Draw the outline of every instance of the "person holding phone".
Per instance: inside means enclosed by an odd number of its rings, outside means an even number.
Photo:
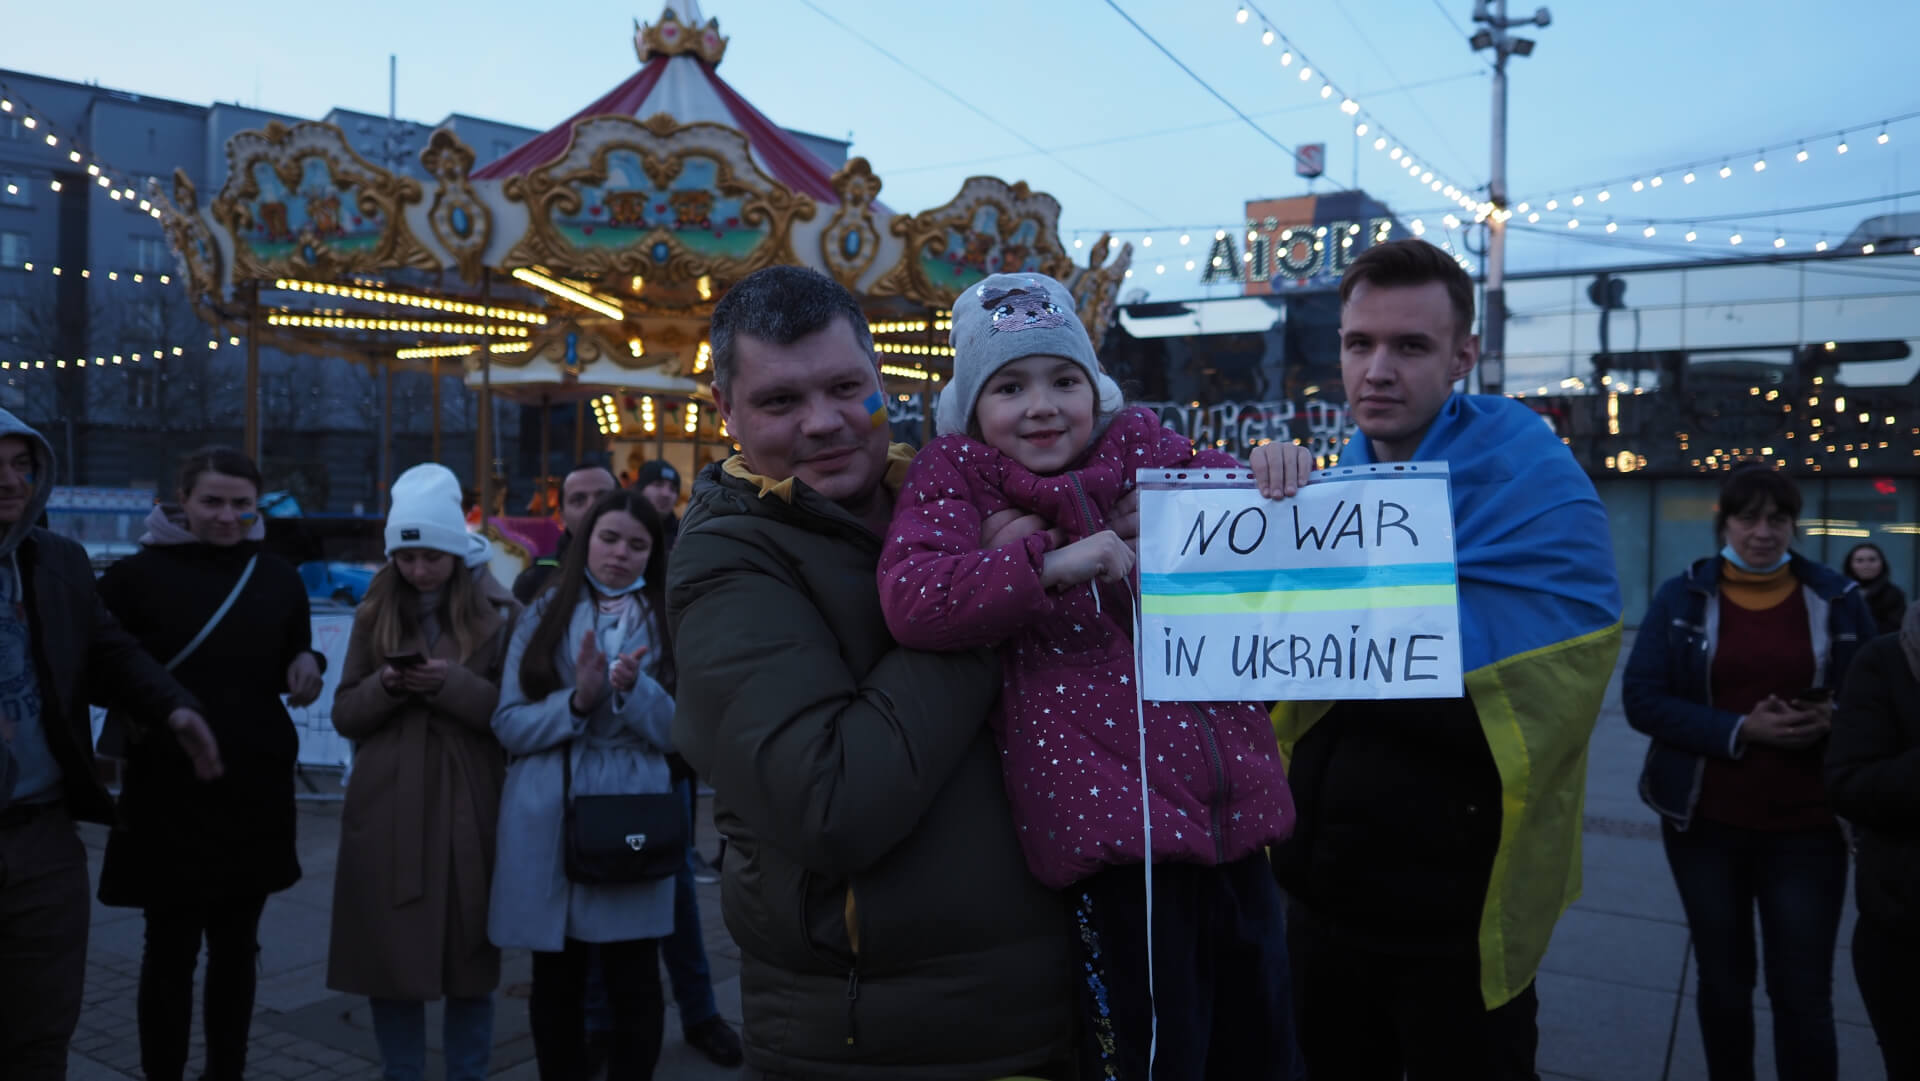
[[[209,447],[189,455],[179,474],[177,502],[159,503],[148,517],[139,552],[112,565],[99,581],[99,596],[126,629],[202,703],[226,772],[210,784],[199,779],[190,758],[171,740],[136,739],[129,745],[116,825],[109,835],[98,890],[103,905],[142,908],[146,927],[137,1004],[141,1067],[150,1081],[181,1081],[189,1056],[195,970],[204,941],[207,956],[202,1013],[208,1081],[233,1081],[244,1074],[257,977],[258,927],[268,897],[299,880],[294,792],[298,737],[287,707],[311,704],[321,692],[324,658],[312,649],[307,592],[293,566],[263,549],[264,527],[257,507],[263,480],[253,461],[231,448]]]
[[[636,491],[618,490],[603,495],[588,511],[558,570],[513,632],[492,729],[511,755],[501,805],[497,871],[493,880],[488,932],[496,946],[534,951],[530,1022],[541,1077],[575,1079],[588,1077],[585,1002],[590,945],[596,946],[615,1021],[606,1060],[612,1081],[651,1078],[661,1049],[664,1011],[657,946],[674,928],[673,866],[657,879],[615,882],[589,873],[571,857],[573,798],[666,796],[673,791],[670,766],[674,668],[662,597],[667,555],[662,523],[649,501]],[[645,846],[647,832],[628,834],[628,845]]]
[[[337,732],[355,742],[354,771],[342,811],[326,984],[335,991],[368,996],[385,1081],[420,1081],[426,1069],[425,1002],[445,999],[443,1044],[447,1081],[480,1081],[487,1073],[492,1041],[492,994],[500,979],[500,954],[487,937],[487,912],[506,755],[490,728],[510,629],[521,607],[487,569],[486,543],[466,529],[457,478],[442,466],[421,464],[397,477],[384,535],[389,562],[375,575],[357,611],[331,716]]]
[[[1623,698],[1629,723],[1652,738],[1639,788],[1643,799],[1662,816],[1666,854],[1688,919],[1698,971],[1697,1003],[1710,1081],[1750,1080],[1754,1074],[1755,911],[1759,917],[1779,1076],[1800,1081],[1833,1081],[1838,1071],[1831,969],[1845,894],[1848,853],[1823,781],[1823,757],[1833,718],[1833,703],[1857,651],[1874,633],[1873,617],[1856,583],[1792,551],[1802,497],[1792,480],[1761,463],[1737,467],[1721,487],[1714,525],[1724,547],[1661,586],[1642,622],[1624,677]]]

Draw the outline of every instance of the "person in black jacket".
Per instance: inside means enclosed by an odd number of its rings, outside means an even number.
[[[1898,631],[1907,608],[1907,597],[1892,581],[1891,570],[1884,553],[1877,545],[1869,542],[1856,545],[1848,553],[1842,565],[1844,573],[1859,584],[1872,611],[1878,632],[1884,635]]]
[[[312,648],[307,593],[294,567],[262,549],[258,470],[248,458],[227,448],[208,448],[189,457],[180,475],[180,506],[159,505],[148,519],[141,551],[111,566],[99,584],[103,600],[154,657],[164,660],[202,703],[226,756],[227,775],[215,785],[196,785],[182,756],[165,743],[135,741],[128,752],[119,823],[109,837],[98,893],[103,904],[144,909],[146,933],[137,1005],[142,1065],[148,1081],[180,1081],[188,1059],[193,976],[203,936],[208,953],[203,1012],[207,1081],[237,1081],[243,1074],[254,995],[258,923],[267,898],[299,880],[294,783],[299,738],[281,696],[296,707],[312,702],[321,691],[323,659]]]
[[[1853,825],[1857,856],[1856,897],[1859,913],[1852,945],[1857,982],[1882,1050],[1888,1081],[1920,1080],[1920,1031],[1913,1026],[1920,1013],[1920,603],[1908,608],[1899,632],[1877,638],[1860,651],[1839,704],[1826,755],[1826,780],[1832,806]]]
[[[511,591],[523,606],[531,603],[563,560],[574,535],[588,512],[600,498],[618,486],[613,474],[602,465],[579,465],[565,476],[561,489],[561,509],[564,532],[552,556],[539,558],[516,578]]]
[[[55,470],[52,449],[40,434],[0,409],[0,613],[0,1071],[11,1081],[56,1081],[66,1074],[68,1046],[82,1006],[89,916],[87,859],[72,821],[109,822],[113,801],[94,773],[89,699],[127,711],[136,731],[155,744],[167,738],[155,730],[164,718],[195,778],[207,781],[221,774],[219,751],[191,695],[168,675],[101,605],[83,546],[35,526],[51,492]]]

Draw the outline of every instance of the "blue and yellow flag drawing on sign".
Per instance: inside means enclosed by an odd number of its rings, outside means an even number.
[[[1590,481],[1557,437],[1523,404],[1502,397],[1455,395],[1445,405],[1412,460],[1447,462],[1450,472],[1460,597],[1460,631],[1465,684],[1496,762],[1503,788],[1501,835],[1481,920],[1480,945],[1483,999],[1490,1009],[1511,1000],[1532,981],[1560,914],[1579,896],[1587,746],[1621,643],[1621,605],[1606,513]],[[1329,708],[1321,703],[1283,703],[1274,713],[1276,732],[1287,753]],[[1369,440],[1357,434],[1339,460],[1342,466],[1373,463]]]

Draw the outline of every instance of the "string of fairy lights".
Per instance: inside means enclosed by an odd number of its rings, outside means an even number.
[[[111,200],[158,220],[161,216],[159,208],[139,193],[135,181],[111,167],[87,150],[79,140],[64,133],[43,113],[36,109],[6,83],[0,80],[0,122],[14,121],[51,151],[64,149],[67,164],[85,172],[91,183],[104,190]],[[64,183],[57,172],[47,180],[48,189],[56,193],[63,191]],[[19,195],[17,182],[9,182],[8,195]]]

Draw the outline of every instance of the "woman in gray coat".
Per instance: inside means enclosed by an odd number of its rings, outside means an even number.
[[[492,729],[511,756],[502,796],[489,918],[489,937],[501,948],[524,947],[535,951],[529,1016],[540,1075],[546,1081],[569,1081],[587,1076],[584,1003],[589,943],[598,946],[616,1023],[608,1059],[610,1081],[651,1078],[661,1045],[664,1004],[658,974],[657,943],[673,929],[673,879],[622,886],[573,883],[565,874],[563,824],[563,755],[569,755],[574,795],[670,793],[671,670],[661,596],[666,554],[660,519],[647,501],[636,493],[615,490],[591,509],[582,537],[514,630]]]

